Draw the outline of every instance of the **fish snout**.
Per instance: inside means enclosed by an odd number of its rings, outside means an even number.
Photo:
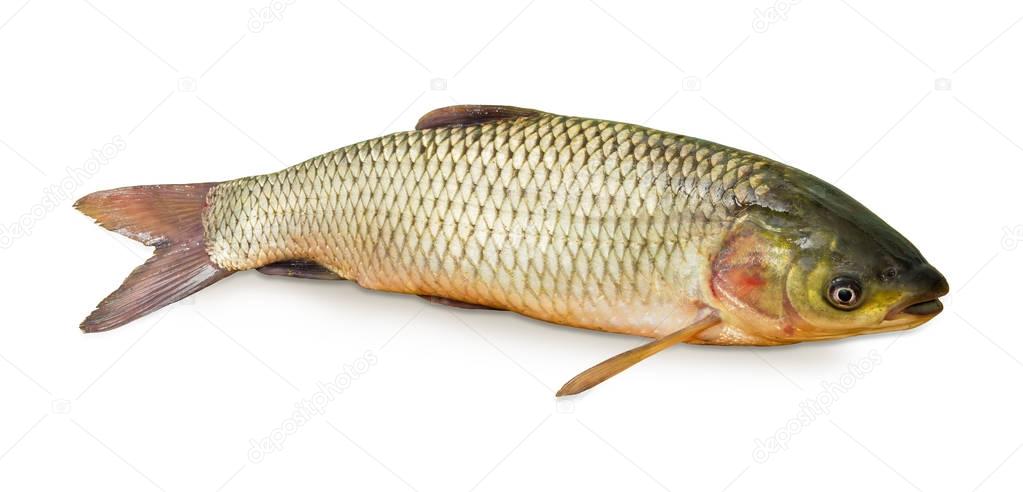
[[[939,298],[949,293],[949,286],[946,278],[931,265],[925,264],[913,274],[909,284],[920,286],[919,293],[911,297],[907,302],[895,307],[888,315],[886,319],[893,319],[902,315],[907,315],[933,317],[943,311],[943,305]]]

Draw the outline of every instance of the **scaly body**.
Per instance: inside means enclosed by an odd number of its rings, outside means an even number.
[[[772,170],[765,158],[695,139],[620,123],[543,114],[464,127],[449,127],[397,133],[328,152],[280,172],[223,183],[213,188],[204,220],[207,248],[213,261],[226,269],[243,270],[293,258],[312,260],[367,288],[444,297],[513,311],[562,324],[655,337],[684,326],[707,301],[709,262],[736,210],[757,189],[758,175]]]

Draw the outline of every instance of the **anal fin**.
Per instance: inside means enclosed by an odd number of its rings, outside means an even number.
[[[496,310],[500,310],[500,309],[478,304],[469,303],[439,296],[425,295],[418,295],[422,298],[431,303],[436,304],[468,309]]]
[[[257,270],[261,273],[268,275],[286,276],[291,277],[324,280],[344,280],[343,278],[327,268],[316,262],[305,260],[285,260],[260,267]]]
[[[717,314],[710,314],[679,330],[649,343],[614,356],[584,371],[570,380],[557,392],[556,397],[574,395],[587,390],[608,379],[652,355],[675,344],[690,340],[699,335],[699,333],[720,323],[721,319]]]

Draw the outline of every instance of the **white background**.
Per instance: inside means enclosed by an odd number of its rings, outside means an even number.
[[[713,2],[586,1],[416,2],[397,4],[353,0],[121,2],[109,0],[11,0],[0,5],[0,208],[3,320],[0,335],[0,488],[7,490],[136,490],[643,490],[1018,490],[1023,477],[1023,335],[1019,315],[1023,236],[1023,121],[1023,7],[1015,2]],[[333,148],[410,127],[429,109],[457,103],[508,104],[638,123],[722,142],[781,160],[828,179],[862,201],[915,242],[952,285],[945,314],[913,332],[769,349],[675,346],[578,398],[555,401],[553,391],[578,372],[644,340],[554,326],[503,312],[472,312],[428,305],[418,298],[365,291],[352,284],[270,278],[250,272],[233,276],[184,302],[109,333],[82,335],[76,324],[149,253],[146,248],[104,230],[70,208],[74,199],[89,192],[125,185],[213,181],[273,171]],[[118,137],[126,146],[90,176],[76,170]],[[321,415],[296,423],[296,405],[330,396]],[[319,385],[368,362],[337,391]],[[825,402],[824,411],[799,420],[809,402]]]

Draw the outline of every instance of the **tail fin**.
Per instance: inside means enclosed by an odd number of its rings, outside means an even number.
[[[94,219],[101,226],[156,248],[153,256],[129,275],[120,287],[104,299],[79,327],[85,332],[98,332],[118,327],[186,297],[233,273],[218,266],[210,259],[205,249],[202,215],[208,191],[218,183],[200,183],[198,184],[138,186],[96,192],[83,197],[74,204],[75,208]]]

